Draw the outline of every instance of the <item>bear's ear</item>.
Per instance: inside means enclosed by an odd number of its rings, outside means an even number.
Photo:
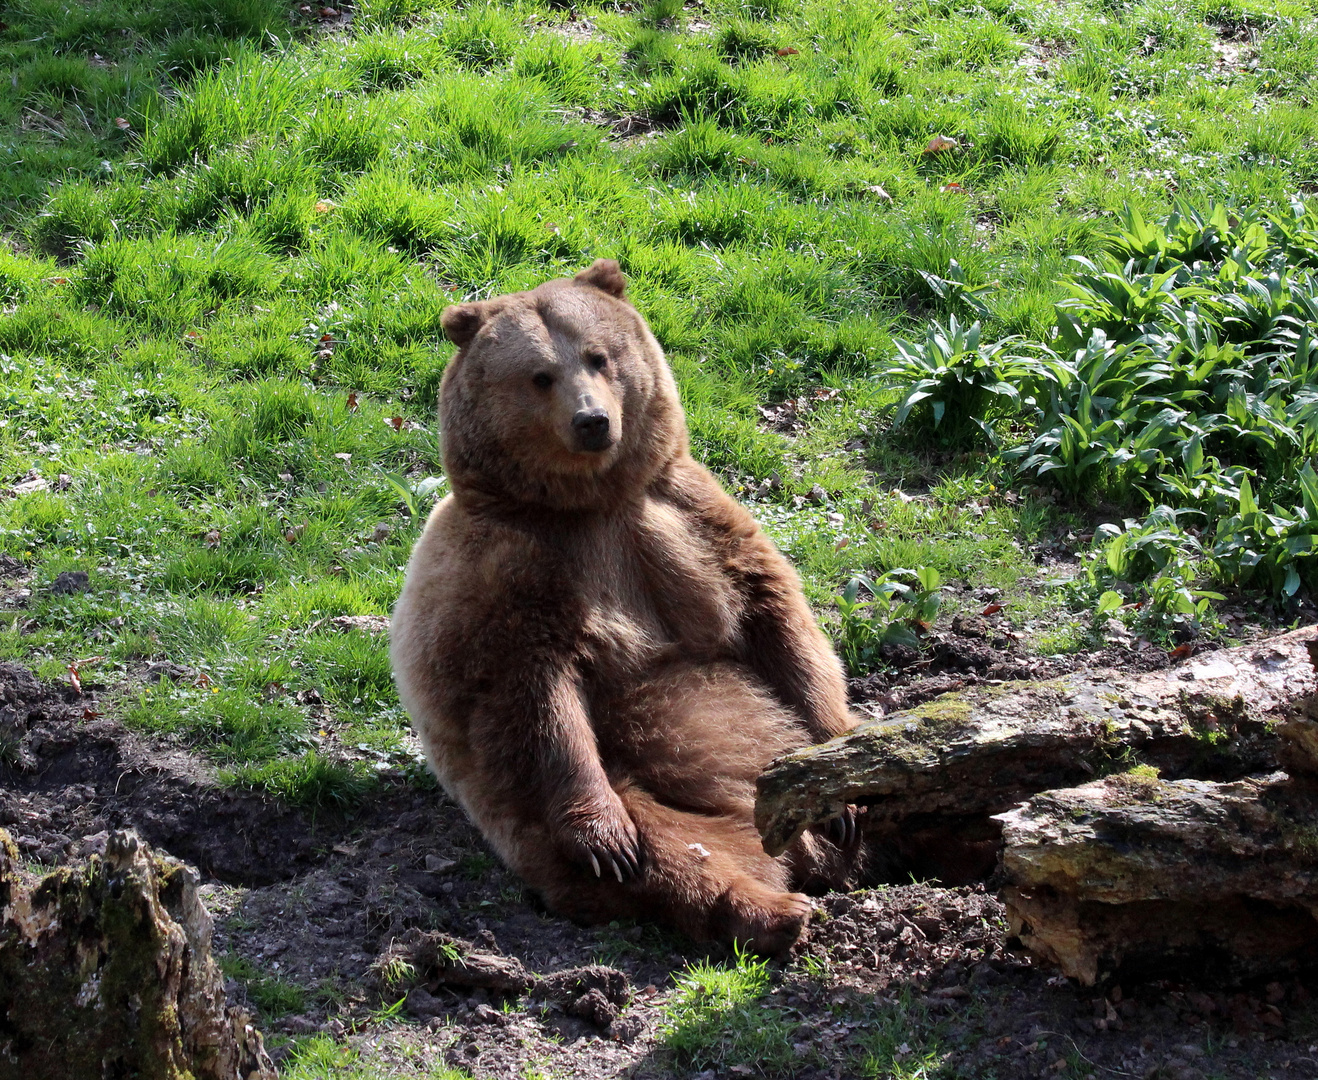
[[[598,259],[588,268],[574,275],[574,282],[594,286],[615,297],[622,298],[628,281],[623,274],[617,261],[610,259]]]
[[[470,342],[485,323],[502,308],[503,304],[492,301],[484,301],[448,306],[441,312],[441,324],[448,339],[461,348]]]

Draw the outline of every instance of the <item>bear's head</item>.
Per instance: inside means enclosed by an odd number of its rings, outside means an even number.
[[[686,431],[672,376],[661,350],[642,317],[624,297],[625,280],[616,261],[599,260],[572,278],[551,280],[530,291],[447,307],[440,318],[447,335],[459,348],[443,377],[440,397],[445,468],[456,495],[557,509],[604,508],[640,491],[664,465],[686,450]]]

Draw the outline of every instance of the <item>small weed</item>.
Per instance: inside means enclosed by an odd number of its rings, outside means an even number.
[[[497,861],[493,856],[483,852],[467,853],[459,858],[458,865],[459,872],[471,880],[480,880],[499,865]]]

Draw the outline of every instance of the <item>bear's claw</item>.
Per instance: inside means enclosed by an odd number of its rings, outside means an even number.
[[[853,805],[847,805],[839,815],[829,820],[825,825],[824,832],[826,837],[840,848],[850,848],[858,842],[859,836],[859,809]]]

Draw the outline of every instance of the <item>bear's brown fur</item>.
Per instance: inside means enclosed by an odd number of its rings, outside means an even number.
[[[502,858],[557,911],[584,923],[629,918],[661,920],[697,938],[742,941],[761,951],[779,952],[795,941],[809,914],[808,900],[791,888],[843,883],[855,860],[854,829],[808,834],[777,860],[765,855],[752,822],[755,780],[770,758],[852,728],[840,664],[804,601],[798,576],[746,513],[689,454],[685,423],[670,370],[646,323],[624,296],[625,281],[615,261],[601,260],[572,279],[552,280],[530,291],[447,308],[441,322],[459,349],[445,372],[441,392],[444,462],[453,492],[435,508],[415,549],[392,624],[392,658],[399,689],[441,783],[463,806]]]

